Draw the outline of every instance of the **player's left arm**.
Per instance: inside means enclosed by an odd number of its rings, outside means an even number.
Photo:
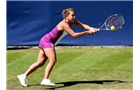
[[[78,21],[75,19],[74,23],[75,25],[80,27],[86,30],[90,30],[91,27],[89,25],[81,23],[82,22]]]
[[[89,25],[81,23],[79,20],[78,22],[75,18],[74,24],[86,30],[94,31],[92,32],[95,33],[99,31],[99,29],[91,27]]]

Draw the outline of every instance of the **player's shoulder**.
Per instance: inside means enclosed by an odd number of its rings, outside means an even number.
[[[68,26],[68,23],[67,23],[63,21],[61,21],[60,23],[59,21],[59,26]]]
[[[68,24],[62,21],[60,21],[57,26],[59,30],[64,30],[65,27],[68,27]]]

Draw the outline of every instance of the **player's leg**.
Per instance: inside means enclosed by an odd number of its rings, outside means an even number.
[[[49,85],[54,86],[55,84],[50,82],[49,77],[50,74],[52,70],[54,65],[55,65],[56,61],[56,55],[55,48],[46,48],[44,49],[43,49],[45,53],[48,58],[49,62],[47,66],[46,67],[45,71],[44,78],[41,83],[41,85]]]
[[[31,73],[33,72],[38,68],[44,65],[47,59],[47,58],[43,50],[41,48],[40,51],[38,55],[38,59],[37,62],[33,63],[24,74],[27,76]]]
[[[33,72],[38,68],[42,66],[43,66],[47,59],[47,58],[43,50],[41,49],[38,55],[38,60],[29,67],[25,73],[17,76],[20,81],[21,85],[23,86],[27,86],[26,81],[26,77]]]

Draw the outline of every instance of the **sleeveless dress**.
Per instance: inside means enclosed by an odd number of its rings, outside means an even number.
[[[58,40],[63,33],[63,31],[58,30],[57,25],[52,31],[42,37],[40,41],[39,46],[41,48],[53,48],[54,47],[54,43]]]

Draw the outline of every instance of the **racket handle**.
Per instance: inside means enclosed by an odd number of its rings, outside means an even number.
[[[102,29],[98,28],[97,30],[100,31]]]

